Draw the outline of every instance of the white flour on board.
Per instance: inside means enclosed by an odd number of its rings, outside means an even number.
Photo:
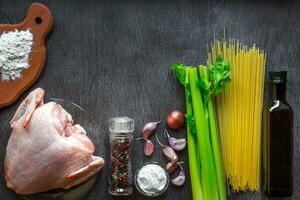
[[[0,37],[0,75],[2,80],[7,81],[11,80],[15,80],[21,77],[21,72],[25,69],[29,67],[28,61],[31,50],[33,43],[33,35],[29,30],[23,31],[14,30],[10,32],[4,32]]]

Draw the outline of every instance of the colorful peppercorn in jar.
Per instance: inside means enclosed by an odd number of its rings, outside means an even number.
[[[110,142],[111,151],[110,164],[109,184],[110,184],[109,190],[109,194],[118,196],[121,195],[130,195],[132,192],[132,180],[131,161],[133,138],[133,133],[135,124],[134,120],[128,117],[117,117],[109,120]]]

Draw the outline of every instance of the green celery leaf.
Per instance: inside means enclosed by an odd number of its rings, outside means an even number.
[[[229,63],[225,61],[220,57],[217,57],[216,62],[209,67],[209,78],[212,84],[213,90],[212,88],[212,93],[215,94],[217,94],[224,90],[227,84],[229,84],[231,80],[231,68]]]
[[[210,94],[210,86],[211,84],[206,80],[201,77],[201,78],[198,79],[197,84],[201,91],[202,96],[204,101],[206,102]]]
[[[187,96],[190,103],[192,100],[191,94],[190,85],[191,84],[187,83],[185,85]]]
[[[194,116],[190,114],[186,114],[185,117],[188,124],[189,124],[190,130],[192,134],[192,135],[196,136],[196,126]]]
[[[199,79],[197,83],[199,87],[206,91],[209,91],[210,90],[210,86],[209,82],[201,78],[202,79]]]
[[[172,69],[180,83],[184,85],[185,85],[186,81],[185,82],[186,74],[186,66],[180,63],[177,63],[172,65]]]

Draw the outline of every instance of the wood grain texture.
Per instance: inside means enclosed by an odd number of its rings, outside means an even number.
[[[29,68],[24,70],[22,73],[22,78],[16,80],[4,81],[0,81],[0,108],[11,104],[15,102],[22,93],[27,90],[30,86],[34,84],[41,73],[43,69],[46,60],[46,56],[45,41],[47,35],[51,30],[53,26],[53,19],[52,15],[50,11],[47,7],[42,4],[38,3],[33,3],[29,8],[26,17],[22,23],[16,24],[0,24],[0,33],[16,30],[23,31],[29,29],[33,36],[33,42],[34,42],[29,58]]]
[[[51,9],[55,22],[55,27],[47,42],[47,62],[44,72],[34,87],[45,87],[47,97],[55,97],[71,100],[82,106],[95,118],[101,129],[98,136],[98,148],[105,153],[106,160],[108,160],[109,152],[107,121],[110,117],[124,115],[132,116],[136,121],[136,135],[139,135],[144,123],[149,121],[163,119],[169,110],[175,108],[184,109],[184,90],[177,82],[170,70],[170,65],[178,60],[191,65],[205,63],[207,56],[206,52],[207,44],[212,41],[214,36],[221,38],[225,27],[228,37],[239,39],[242,43],[250,45],[254,43],[267,52],[267,70],[288,70],[289,79],[287,93],[287,98],[294,110],[295,117],[294,132],[294,199],[300,199],[300,139],[299,132],[300,70],[299,64],[300,46],[300,31],[299,27],[300,13],[300,2],[294,1],[205,1],[141,1],[69,0],[61,1],[57,0],[41,1]],[[4,0],[0,2],[0,23],[16,23],[22,20],[31,1]],[[10,134],[9,121],[21,100],[11,106],[0,110],[0,163],[3,163],[6,145]],[[107,192],[108,186],[108,165],[106,165],[92,191],[86,196],[85,200],[112,199],[120,199],[110,197]],[[134,146],[134,153],[133,170],[135,171],[144,163],[148,161],[157,161],[164,165],[166,161],[156,145],[156,151],[150,159],[143,156],[142,143],[136,142]],[[175,200],[191,199],[191,192],[189,179],[183,188],[176,188],[172,185],[163,196],[155,199],[171,199]],[[14,193],[8,190],[5,185],[4,179],[0,176],[0,189],[1,199],[9,200],[18,198]],[[254,200],[263,199],[260,195],[242,193],[231,195],[230,199]],[[130,197],[121,199],[146,199],[135,191]],[[183,151],[178,157],[188,165],[187,152]],[[178,136],[185,136],[185,131],[181,131]],[[3,172],[3,164],[0,164],[0,171]]]

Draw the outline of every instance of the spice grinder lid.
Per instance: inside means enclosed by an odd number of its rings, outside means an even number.
[[[109,128],[110,132],[117,133],[129,133],[134,131],[134,129],[135,123],[133,119],[126,116],[122,116],[124,117],[119,117],[111,118],[109,121]]]
[[[271,83],[286,83],[287,79],[287,71],[269,71],[269,78]]]

